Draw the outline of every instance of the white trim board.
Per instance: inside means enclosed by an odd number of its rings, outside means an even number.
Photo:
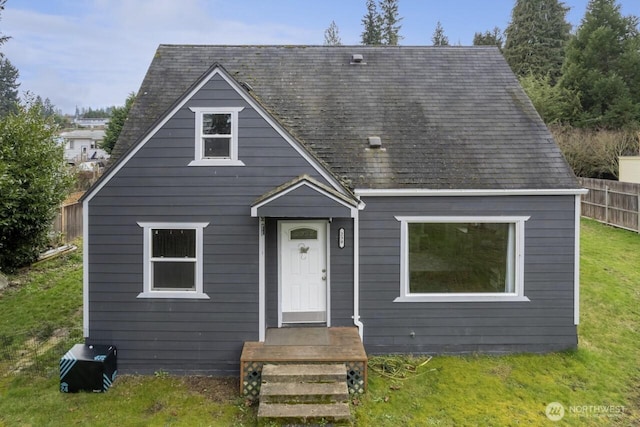
[[[579,195],[588,193],[587,189],[391,189],[355,189],[354,193],[358,196],[375,197],[409,197],[414,196],[418,197],[437,196],[519,196],[524,195],[531,196],[562,195]]]
[[[85,338],[89,338],[89,262],[88,264],[89,256],[89,235],[88,231],[89,227],[89,207],[88,200],[84,200],[82,204],[83,206],[83,281],[83,334]]]
[[[581,197],[577,194],[575,197],[575,213],[574,252],[575,250],[574,259],[574,324],[579,325],[580,309],[580,238],[581,216]]]
[[[360,287],[359,288],[360,276],[359,267],[360,261],[359,232],[359,212],[356,210],[353,220],[353,276],[354,280],[353,285],[353,323],[358,328],[359,336],[362,341],[364,338],[364,325],[360,318],[359,309]]]
[[[143,139],[139,140],[135,146],[127,152],[125,157],[121,158],[115,165],[108,170],[106,176],[93,188],[89,192],[84,199],[84,201],[90,201],[113,177],[116,173],[120,171],[139,150],[179,111],[190,101],[192,97],[206,85],[214,76],[219,75],[269,124],[289,145],[309,163],[312,168],[316,171],[339,192],[346,195],[346,191],[334,177],[308,152],[281,126],[251,97],[231,78],[227,74],[221,67],[216,67],[204,78],[188,93],[183,98],[171,111],[164,115],[163,119],[154,127],[144,135]]]
[[[258,334],[259,338],[259,342],[264,342],[266,337],[266,269],[265,250],[266,244],[265,240],[266,228],[266,223],[264,218],[260,217],[258,226],[259,248],[259,257],[258,261],[259,271],[259,301],[258,305],[259,315],[259,329]]]

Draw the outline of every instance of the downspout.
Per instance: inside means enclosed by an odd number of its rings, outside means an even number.
[[[353,318],[354,324],[358,329],[361,340],[363,340],[363,332],[364,324],[360,321],[359,308],[359,209],[365,205],[361,204],[358,208],[353,208],[353,229],[354,227],[353,236],[354,244],[353,248],[354,280],[354,305],[353,309],[354,311]]]

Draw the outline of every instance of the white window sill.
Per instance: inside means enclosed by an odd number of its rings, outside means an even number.
[[[397,297],[394,302],[406,303],[415,302],[530,302],[529,298],[525,296],[509,295],[492,295],[418,295]]]
[[[246,166],[243,162],[239,160],[223,159],[203,159],[199,160],[194,160],[189,163],[188,166]]]
[[[206,293],[190,292],[167,291],[154,291],[150,292],[141,292],[136,298],[157,299],[211,299]]]

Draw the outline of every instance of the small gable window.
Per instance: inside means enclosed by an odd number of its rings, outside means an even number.
[[[231,127],[232,121],[230,113],[206,113],[202,115],[202,133],[201,137],[203,142],[203,158],[210,159],[231,159],[231,148],[232,132]]]
[[[244,109],[242,107],[222,108],[214,108],[194,107],[190,109],[195,113],[195,151],[194,160],[188,165],[193,166],[241,166],[245,164],[238,159],[238,113]]]

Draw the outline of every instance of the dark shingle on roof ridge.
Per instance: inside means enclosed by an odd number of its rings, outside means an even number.
[[[496,47],[344,46],[244,46],[160,45],[140,89],[139,96],[115,150],[116,157],[142,136],[157,119],[215,63],[221,64],[236,81],[249,83],[253,89],[251,93],[277,120],[354,188],[478,188],[482,189],[533,188],[577,188],[577,182],[555,143]],[[384,150],[367,149],[367,136],[381,136]],[[354,53],[363,54],[366,65],[352,65],[349,60]]]

